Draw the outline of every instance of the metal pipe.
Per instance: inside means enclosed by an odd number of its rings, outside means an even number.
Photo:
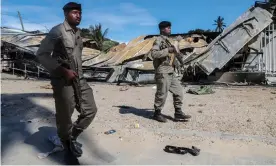
[[[262,67],[261,60],[261,54],[259,54],[258,57],[258,71],[261,72],[262,72],[262,68],[261,65]],[[260,33],[260,51],[262,48],[262,43],[263,33]]]
[[[13,76],[14,74],[14,62],[12,62]]]
[[[266,41],[265,39],[266,43],[266,48],[265,46],[266,51],[266,55],[267,61],[266,59],[267,63],[266,61],[266,67],[267,65],[266,69],[267,75],[269,72],[269,58],[268,45],[269,36],[268,38],[269,28],[269,26],[266,31]]]
[[[25,68],[24,72],[25,74],[25,78],[27,76],[26,65],[27,64],[24,64]]]
[[[275,37],[274,39],[275,35],[274,37],[275,33],[275,25],[276,24],[272,23],[273,27],[272,32],[272,49],[273,63],[273,74],[276,74],[276,55],[275,50],[276,52],[276,46],[275,45],[276,43],[274,43]]]
[[[264,32],[264,44],[263,49],[265,61],[265,74],[267,74],[268,70],[268,59],[266,45],[267,36],[266,38],[267,27]]]
[[[271,39],[272,39],[271,35],[272,37],[271,33],[272,25],[273,24],[269,25],[269,50],[270,62],[269,60],[270,66],[270,73],[274,72],[273,71],[272,67],[274,66],[272,66],[273,62],[272,64],[273,60],[272,57],[273,59],[272,54],[272,44],[271,46],[272,42]]]
[[[38,73],[38,79],[40,75],[39,71],[40,73],[40,69],[38,65],[37,69],[38,67],[38,71],[37,75]]]
[[[270,24],[269,26],[268,29],[269,27],[268,34],[268,44],[267,42],[268,48],[267,46],[268,51],[268,55],[269,59],[268,57],[269,71],[269,75],[271,72],[271,56],[270,43]]]

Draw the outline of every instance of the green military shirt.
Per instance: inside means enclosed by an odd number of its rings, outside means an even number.
[[[173,73],[174,71],[174,69],[171,65],[170,67],[170,62],[169,49],[168,51],[169,46],[166,42],[165,39],[169,40],[170,39],[166,36],[160,35],[162,36],[158,36],[153,44],[152,53],[151,55],[153,59],[153,63],[155,70],[156,73]]]
[[[76,69],[72,69],[77,72],[80,78],[84,77],[83,76],[82,65],[82,60],[81,58],[82,54],[83,44],[79,29],[76,31],[70,27],[70,26],[67,21],[64,21],[64,23],[62,23],[52,28],[45,38],[45,39],[42,40],[40,47],[37,52],[37,57],[41,64],[49,71],[52,78],[62,77],[57,73],[52,72],[58,67],[61,65],[58,61],[58,58],[60,55],[64,55],[64,51],[60,42],[64,42],[63,43],[69,56],[73,57],[74,60],[76,65]]]

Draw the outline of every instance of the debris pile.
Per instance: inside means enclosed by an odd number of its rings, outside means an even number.
[[[186,92],[188,93],[198,95],[212,94],[215,93],[212,89],[211,87],[207,86],[202,86],[196,89],[190,89]]]
[[[237,78],[240,80],[252,81],[258,80],[266,74],[269,68],[273,78],[276,73],[275,53],[267,55],[265,48],[276,47],[273,44],[276,38],[273,17],[274,8],[263,3],[256,2],[255,6],[249,9],[221,33],[213,32],[201,34],[171,34],[170,39],[177,39],[180,51],[182,55],[185,65],[183,69],[178,68],[176,69],[183,81],[198,81],[203,78],[212,81],[225,81],[224,77],[228,78],[227,75],[233,74],[230,72],[236,72]],[[95,49],[95,42],[88,39],[83,39],[84,46],[83,53],[83,69],[85,78],[89,80],[95,80],[109,82],[141,84],[139,83],[154,83],[154,71],[151,54],[152,47],[157,35],[149,35],[147,36],[140,36],[134,39],[127,44],[123,43],[111,48],[107,54]],[[48,73],[37,61],[35,54],[42,40],[46,34],[35,34],[4,28],[2,28],[1,58],[5,61],[13,61],[16,68],[27,69],[21,64],[29,63],[27,68],[36,71],[39,65],[39,73]],[[8,70],[12,67],[8,62]],[[269,26],[270,32],[266,30]],[[243,71],[243,75],[239,74]],[[228,73],[225,77],[224,73]],[[270,28],[272,24],[273,28]]]
[[[184,69],[176,69],[184,81],[192,77],[193,81],[200,81],[196,78],[206,78],[208,81],[238,83],[247,81],[260,83],[265,82],[266,64],[267,62],[262,59],[264,56],[263,48],[273,43],[269,36],[270,31],[267,35],[267,27],[271,26],[273,22],[272,17],[272,13],[265,8],[259,7],[260,6],[257,2],[255,7],[250,8],[233,23],[220,34],[212,32],[205,34],[172,34],[170,38],[179,40],[179,49],[182,54],[185,65]],[[91,59],[83,64],[87,67],[86,74],[86,78],[102,80],[109,82],[126,83],[154,83],[154,70],[150,51],[157,35],[150,35],[148,36],[140,36],[132,40],[121,50],[109,52],[105,55]],[[262,44],[261,40],[265,40],[268,38],[266,44]]]

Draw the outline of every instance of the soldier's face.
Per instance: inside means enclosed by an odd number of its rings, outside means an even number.
[[[71,10],[68,14],[67,12],[66,18],[69,24],[77,26],[78,25],[79,25],[81,21],[82,15],[81,11],[77,10]]]
[[[170,26],[165,28],[164,27],[163,32],[164,34],[169,35],[171,34],[171,27]]]

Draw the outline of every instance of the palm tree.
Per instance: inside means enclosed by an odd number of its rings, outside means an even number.
[[[102,30],[102,25],[100,23],[97,25],[91,26],[89,27],[91,38],[95,41],[97,46],[99,50],[103,51],[103,42],[105,41],[107,33],[108,33],[108,28],[104,30],[104,33]]]
[[[226,25],[223,21],[224,21],[224,18],[220,16],[216,19],[218,20],[214,20],[215,24],[212,25],[216,25],[216,27],[215,31],[217,32],[221,32],[225,29],[223,28],[227,26]]]

